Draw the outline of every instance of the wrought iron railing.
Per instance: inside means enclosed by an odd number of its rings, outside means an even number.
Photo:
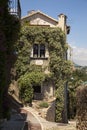
[[[21,18],[21,11],[20,0],[9,0],[9,10],[10,14],[15,15],[19,18]]]

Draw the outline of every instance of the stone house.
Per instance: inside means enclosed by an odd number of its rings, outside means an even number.
[[[38,10],[39,11],[31,10],[33,11],[29,11],[27,15],[27,16],[22,17],[21,21],[22,23],[26,22],[30,24],[28,25],[35,26],[47,26],[51,27],[56,28],[58,27],[62,29],[62,31],[64,31],[66,35],[69,34],[70,28],[70,26],[67,26],[66,20],[67,22],[67,16],[63,15],[65,14],[60,14],[59,16],[59,20],[57,20],[45,14]],[[39,44],[35,43],[32,47],[31,52],[31,64],[33,64],[37,65],[42,66],[43,69],[45,67],[46,68],[44,72],[46,73],[50,73],[48,67],[47,67],[49,64],[49,54],[47,44],[43,45],[45,44]],[[42,83],[42,85],[40,86],[36,86],[34,87],[33,85],[34,91],[34,99],[41,99],[45,98],[48,99],[54,97],[55,89],[55,85],[51,82],[53,81],[49,81],[49,83],[47,82]]]

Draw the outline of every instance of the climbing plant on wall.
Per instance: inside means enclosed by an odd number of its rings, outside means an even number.
[[[32,103],[32,99],[34,95],[33,94],[33,85],[42,85],[40,84],[44,81],[44,77],[45,78],[43,73],[41,72],[40,72],[36,71],[38,72],[34,71],[33,72],[27,73],[24,74],[26,75],[21,76],[18,81],[19,85],[19,94],[20,98],[23,102],[24,104],[29,103],[33,104]]]
[[[20,78],[21,80],[22,75],[25,76],[29,73],[29,76],[31,73],[33,78],[33,76],[32,72],[35,71],[37,74],[38,72],[38,71],[43,73],[44,79],[45,81],[45,77],[50,77],[50,79],[54,82],[56,87],[56,91],[55,95],[57,99],[56,106],[56,121],[61,121],[62,119],[62,114],[61,114],[64,108],[64,85],[69,78],[71,73],[71,65],[70,61],[66,61],[66,52],[68,47],[66,42],[66,38],[65,34],[60,30],[62,29],[57,28],[43,27],[23,25],[21,29],[20,38],[15,48],[15,49],[17,52],[18,58],[15,65],[17,73],[17,79],[21,82]],[[34,43],[41,44],[41,43],[46,44],[47,42],[48,46],[48,48],[50,59],[49,57],[50,63],[49,61],[50,76],[44,75],[44,73],[42,69],[37,66],[31,66],[30,63],[31,58],[30,57],[31,49]],[[21,87],[20,83],[19,84]],[[34,82],[36,82],[35,80]]]

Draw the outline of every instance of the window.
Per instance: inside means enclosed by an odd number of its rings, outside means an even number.
[[[34,44],[33,47],[33,57],[38,57],[38,44]]]
[[[42,44],[40,46],[40,57],[45,57],[45,46],[46,45]]]
[[[45,45],[43,44],[34,44],[33,47],[33,57],[38,58],[44,58],[45,56]]]

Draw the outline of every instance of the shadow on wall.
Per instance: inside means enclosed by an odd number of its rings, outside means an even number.
[[[52,101],[50,106],[47,112],[46,116],[46,120],[50,121],[55,122],[55,101],[56,100]]]
[[[23,107],[22,103],[20,103],[14,99],[11,95],[7,95],[9,96],[6,98],[8,102],[9,100],[9,105],[11,108],[10,112],[10,116],[9,120],[4,119],[1,123],[0,121],[0,130],[12,130],[14,128],[16,130],[23,129],[24,130],[28,130],[28,122],[26,121],[27,119],[27,113],[25,111],[21,111],[22,106]]]

